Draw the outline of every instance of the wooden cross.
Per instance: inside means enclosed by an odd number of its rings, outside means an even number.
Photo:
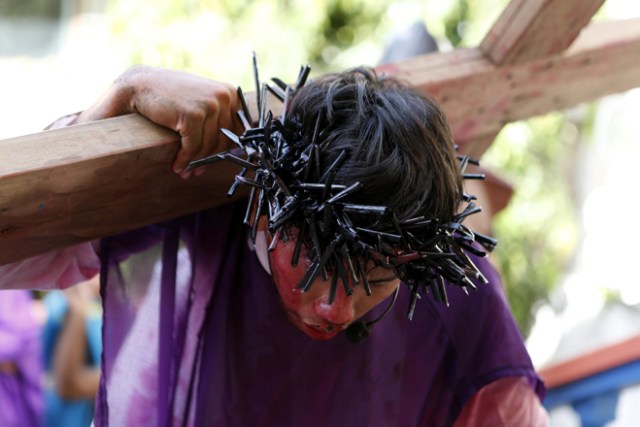
[[[178,146],[178,134],[153,124],[136,114],[0,141],[0,265],[53,249],[135,228],[224,203],[235,166],[222,162],[202,176],[183,181],[170,171],[170,165]],[[640,19],[586,25],[605,0],[512,0],[478,47],[425,55],[379,68],[408,81],[420,91],[431,95],[439,101],[449,118],[456,141],[465,153],[480,158],[506,123],[570,107],[579,103],[640,86]]]

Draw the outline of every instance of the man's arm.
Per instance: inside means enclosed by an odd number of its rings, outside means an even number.
[[[548,416],[539,399],[524,377],[506,377],[498,380],[482,388],[467,402],[455,423],[453,427],[493,427],[512,426],[545,427],[549,425]]]
[[[100,261],[92,241],[50,252],[20,261],[0,266],[0,289],[56,289],[65,288],[86,280],[96,275],[100,269]]]

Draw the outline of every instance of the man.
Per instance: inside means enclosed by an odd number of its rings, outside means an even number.
[[[102,240],[97,257],[90,243],[4,267],[0,285],[6,287],[12,277],[36,287],[54,279],[57,286],[67,286],[101,268],[103,301],[105,306],[103,372],[96,425],[349,426],[545,425],[545,418],[538,399],[544,393],[504,299],[499,279],[476,242],[491,246],[491,240],[471,233],[460,223],[474,208],[459,211],[460,202],[473,199],[462,194],[460,167],[454,153],[447,121],[437,105],[391,79],[381,79],[365,68],[319,78],[305,85],[306,70],[294,86],[273,90],[284,98],[286,110],[283,119],[274,119],[263,109],[254,122],[231,87],[186,74],[137,66],[123,75],[99,102],[86,111],[64,120],[73,124],[136,111],[181,133],[182,144],[172,168],[184,178],[217,171],[214,164],[204,173],[205,159],[234,161],[244,167],[235,181],[253,188],[249,202],[238,202]],[[393,295],[400,303],[379,304]],[[362,342],[375,322],[375,332]]]

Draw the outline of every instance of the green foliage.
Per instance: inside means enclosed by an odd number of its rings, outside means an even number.
[[[113,32],[132,63],[140,63],[177,68],[246,86],[252,87],[251,52],[256,51],[262,72],[278,73],[278,77],[294,79],[301,64],[310,63],[315,73],[368,63],[376,63],[381,49],[381,39],[386,30],[383,17],[391,1],[367,2],[360,0],[191,0],[137,1],[111,0],[109,15]],[[370,46],[375,38],[378,50],[363,61],[364,54],[353,54],[354,46]]]
[[[483,159],[483,163],[507,176],[514,186],[515,192],[510,205],[496,217],[494,224],[495,233],[500,242],[494,254],[494,260],[502,274],[511,306],[517,321],[525,335],[529,332],[533,322],[532,312],[536,305],[545,300],[560,278],[564,268],[571,259],[575,246],[578,232],[575,222],[575,210],[570,182],[565,178],[574,165],[573,149],[577,143],[578,131],[574,124],[567,122],[563,114],[554,113],[509,125],[504,129]]]
[[[460,45],[464,36],[464,29],[466,24],[469,20],[469,3],[464,0],[457,0],[445,20],[445,35],[454,47]]]
[[[442,18],[444,35],[453,47],[472,46],[476,46],[480,43],[492,24],[497,18],[508,2],[508,0],[451,0],[447,11]]]
[[[364,41],[374,33],[377,26],[382,18],[387,7],[387,2],[380,1],[375,3],[362,1],[326,0],[324,4],[324,18],[319,26],[320,31],[314,34],[313,40],[308,49],[310,61],[321,69],[329,68],[332,62],[340,52]]]
[[[0,3],[0,16],[30,18],[36,17],[39,18],[48,18],[55,19],[60,16],[61,8],[61,0],[2,0]]]

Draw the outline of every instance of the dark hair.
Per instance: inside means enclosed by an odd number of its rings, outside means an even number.
[[[396,79],[377,75],[373,69],[360,67],[345,72],[320,76],[298,90],[288,109],[287,122],[295,121],[302,129],[303,139],[310,142],[318,123],[320,131],[315,142],[322,146],[320,170],[325,171],[341,153],[346,152],[346,160],[337,171],[334,182],[349,185],[355,182],[363,184],[362,189],[352,194],[348,200],[352,203],[365,203],[369,205],[384,205],[393,210],[399,220],[422,216],[448,221],[456,214],[461,198],[461,177],[449,126],[443,112],[433,100],[424,97]]]

